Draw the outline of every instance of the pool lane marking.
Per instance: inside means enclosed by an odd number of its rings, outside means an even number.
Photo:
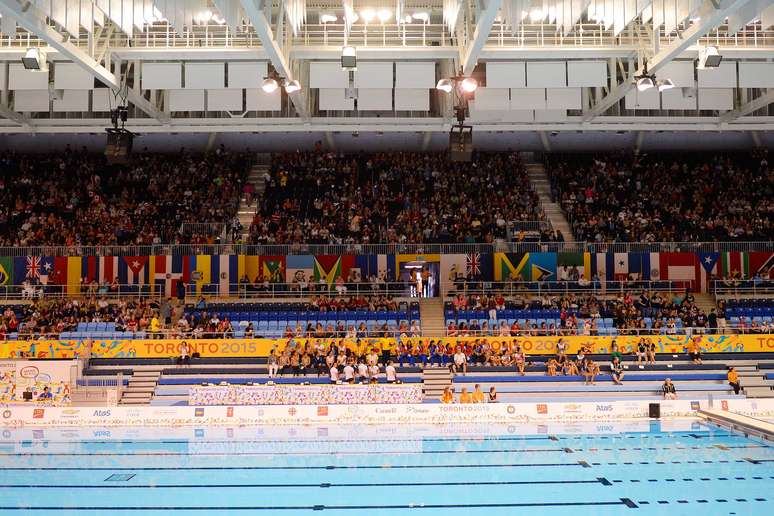
[[[150,485],[130,484],[67,485],[26,484],[0,485],[0,488],[69,489],[132,489],[183,488],[294,488],[373,487],[385,486],[394,487],[404,487],[453,486],[478,485],[484,486],[501,485],[554,485],[591,484],[612,485],[607,479],[600,477],[592,480],[552,480],[530,481],[477,481],[433,482],[387,482],[365,483],[326,483],[290,484],[154,484]]]
[[[39,467],[16,467],[0,468],[0,471],[135,471],[200,471],[223,470],[327,470],[340,469],[344,470],[359,469],[384,469],[385,465],[358,465],[340,466],[329,465],[325,466],[252,466],[248,467],[234,466],[170,467]],[[390,469],[433,469],[456,468],[499,468],[522,467],[551,467],[580,466],[577,462],[564,463],[478,464],[434,465],[430,464],[412,465],[389,465]]]
[[[527,448],[525,449],[506,449],[442,450],[394,451],[371,450],[355,451],[351,452],[343,451],[323,451],[281,452],[285,456],[319,456],[324,455],[347,456],[376,455],[407,455],[430,454],[460,454],[497,453],[566,453],[566,448]],[[182,457],[234,457],[235,453],[217,452],[149,452],[129,453],[107,452],[79,453],[53,452],[35,453],[0,453],[0,457],[81,457],[85,456],[104,457]],[[239,452],[235,456],[276,456],[278,452]]]
[[[10,441],[0,440],[0,442],[17,444],[32,443],[65,444],[189,444],[193,443],[202,444],[245,443],[269,443],[273,444],[292,443],[347,443],[370,442],[403,442],[405,439],[325,439],[321,440],[311,439],[279,439],[275,440],[267,439],[243,439],[209,440],[192,438],[190,439],[158,440],[88,440],[78,441],[39,439],[26,439]],[[437,438],[419,437],[410,439],[425,442],[472,441],[532,441],[559,440],[548,437],[528,437],[506,436],[498,437],[482,436],[480,437],[451,437]]]
[[[84,506],[0,507],[4,511],[56,511],[60,510],[75,511],[95,510],[104,511],[161,511],[165,510],[198,511],[276,510],[311,510],[315,511],[334,510],[370,510],[379,509],[383,510],[428,509],[520,508],[537,507],[580,507],[603,506],[617,506],[621,505],[631,508],[637,508],[636,504],[629,499],[622,498],[616,501],[578,502],[489,503],[455,504],[405,504],[383,505],[317,505],[295,506],[202,506],[183,507],[173,506],[124,507],[118,506]]]

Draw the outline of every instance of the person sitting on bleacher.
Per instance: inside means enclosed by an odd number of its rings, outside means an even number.
[[[610,366],[611,372],[611,376],[615,384],[622,385],[622,380],[624,376],[624,370],[619,358],[616,356],[614,356],[611,361]]]
[[[594,379],[599,373],[599,368],[595,362],[593,361],[591,357],[586,356],[583,362],[583,375],[585,379],[585,385],[595,385]]]
[[[465,377],[467,370],[467,358],[461,346],[458,346],[457,350],[453,356],[453,361],[451,364],[451,370],[454,375],[458,374],[460,370]]]
[[[189,345],[184,341],[182,341],[180,347],[180,354],[176,362],[180,365],[190,365],[191,361]]]
[[[663,394],[663,398],[673,400],[678,398],[675,387],[670,378],[666,378],[661,390]]]
[[[690,339],[687,345],[687,352],[689,356],[694,364],[702,364],[701,355],[701,350],[698,341],[698,337]]]
[[[441,403],[446,404],[450,404],[454,403],[454,394],[451,387],[447,386],[448,387],[445,387],[441,396]]]

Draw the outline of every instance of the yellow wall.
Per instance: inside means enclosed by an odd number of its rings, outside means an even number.
[[[181,340],[100,340],[92,341],[91,357],[114,358],[128,357],[151,358],[178,356]],[[199,352],[204,357],[266,356],[273,346],[283,350],[289,339],[201,339],[187,341],[193,350]],[[19,352],[29,352],[36,357],[49,358],[69,358],[86,353],[85,343],[76,341],[12,341],[0,342],[0,359],[19,356]],[[774,352],[774,334],[760,335],[710,335],[700,337],[700,344],[704,352]],[[576,353],[582,343],[589,343],[594,353],[609,353],[611,340],[615,340],[622,352],[632,351],[640,337],[592,337],[572,336],[562,338],[568,345],[568,353]],[[528,354],[554,354],[558,337],[487,337],[491,344],[497,346],[509,341],[519,343]],[[684,336],[653,336],[644,338],[655,342],[659,353],[683,353],[688,338]],[[364,350],[372,346],[394,348],[395,339],[361,339],[360,347]],[[443,343],[474,342],[476,338],[443,338]],[[317,339],[296,339],[297,344],[314,343]],[[345,344],[353,349],[356,345],[355,340],[348,340]],[[332,339],[322,339],[326,344]],[[422,339],[426,344],[429,339]]]

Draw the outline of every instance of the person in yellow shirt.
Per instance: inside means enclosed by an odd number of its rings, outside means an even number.
[[[474,391],[471,396],[472,403],[484,403],[484,393],[482,392],[479,384],[476,384],[474,390]]]
[[[466,388],[462,388],[461,391],[459,398],[459,403],[463,404],[467,404],[472,403],[472,399],[471,394],[468,393]]]
[[[150,333],[152,334],[153,338],[158,338],[159,336],[158,334],[161,330],[160,323],[157,314],[154,313],[154,314],[150,322],[149,329],[150,327]]]
[[[735,394],[739,394],[741,388],[738,377],[738,374],[734,367],[731,367],[727,373],[727,377],[729,384],[734,390]]]
[[[443,392],[441,398],[441,403],[448,404],[454,403],[454,395],[452,391],[451,387],[446,387]]]

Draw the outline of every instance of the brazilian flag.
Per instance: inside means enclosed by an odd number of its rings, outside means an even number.
[[[13,257],[0,257],[0,286],[9,286],[14,284],[13,277]]]

